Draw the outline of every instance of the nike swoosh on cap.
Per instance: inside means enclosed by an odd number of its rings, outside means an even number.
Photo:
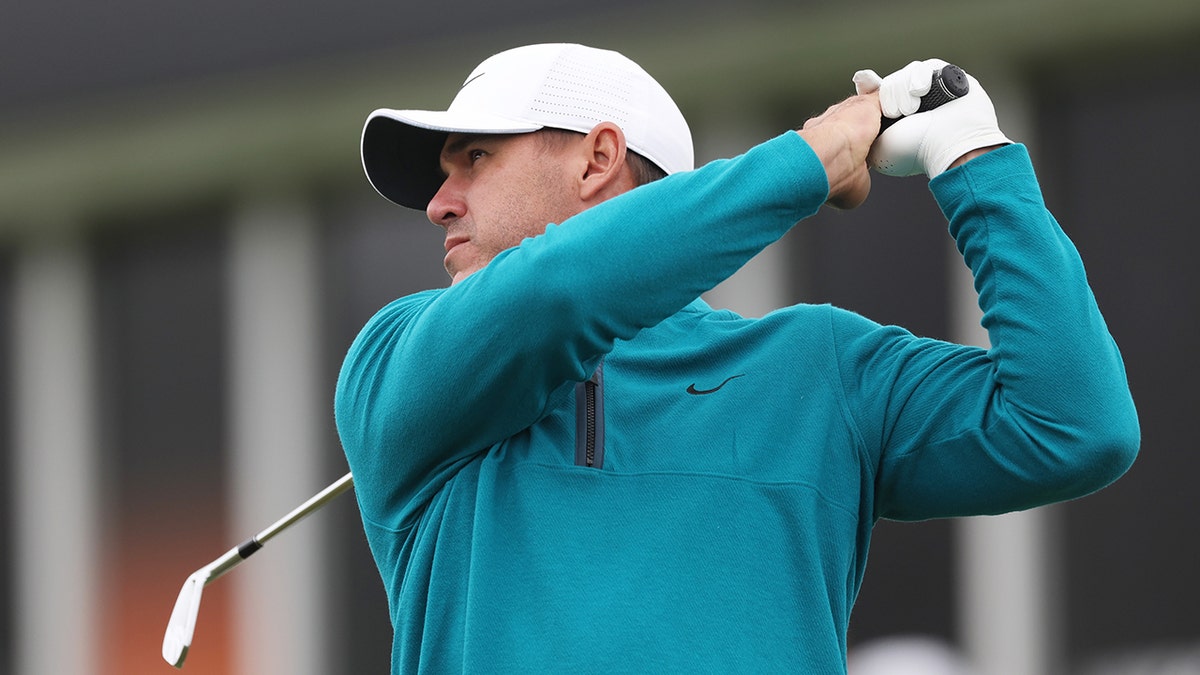
[[[468,85],[481,77],[487,73],[485,72],[480,72],[463,83],[460,88],[460,91]]]

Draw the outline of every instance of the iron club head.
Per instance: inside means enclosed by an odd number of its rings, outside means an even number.
[[[271,538],[322,507],[335,497],[352,488],[353,484],[352,474],[347,474],[317,494],[257,535],[246,540],[209,564],[191,574],[183,584],[169,620],[162,645],[162,657],[175,668],[181,668],[189,650],[197,620],[202,593],[205,586],[226,573],[257,551]]]
[[[181,668],[186,657],[192,640],[197,619],[203,589],[208,579],[209,571],[207,567],[195,572],[187,578],[182,587],[169,620],[164,636],[162,651],[163,658],[176,668]]]

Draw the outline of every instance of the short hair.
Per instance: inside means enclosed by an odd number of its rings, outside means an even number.
[[[641,186],[663,178],[667,175],[663,169],[640,154],[632,150],[627,150],[626,165],[630,169],[635,186]],[[543,140],[547,147],[560,147],[569,140],[585,134],[579,132],[547,127],[536,132]]]

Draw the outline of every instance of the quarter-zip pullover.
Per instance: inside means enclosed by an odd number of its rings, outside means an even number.
[[[346,357],[335,399],[338,428],[355,480],[366,536],[383,578],[394,628],[393,672],[845,672],[849,615],[864,574],[872,527],[879,518],[912,519],[1004,512],[1084,495],[1114,481],[1132,463],[1140,439],[1120,356],[1093,298],[1077,252],[1045,207],[1024,147],[1002,147],[930,182],[975,280],[991,344],[988,350],[925,339],[827,305],[796,305],[754,320],[712,309],[698,298],[823,204],[829,190],[819,160],[798,135],[789,132],[737,158],[666,178],[599,205],[497,256],[488,266],[451,288],[408,295],[382,309],[363,330]],[[580,453],[580,409],[587,412],[588,380],[602,388],[603,413]]]

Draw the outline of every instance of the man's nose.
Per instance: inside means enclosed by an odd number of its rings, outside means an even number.
[[[452,178],[446,178],[427,206],[426,212],[429,220],[436,225],[446,227],[454,220],[465,215],[466,207],[462,197],[462,192]]]

